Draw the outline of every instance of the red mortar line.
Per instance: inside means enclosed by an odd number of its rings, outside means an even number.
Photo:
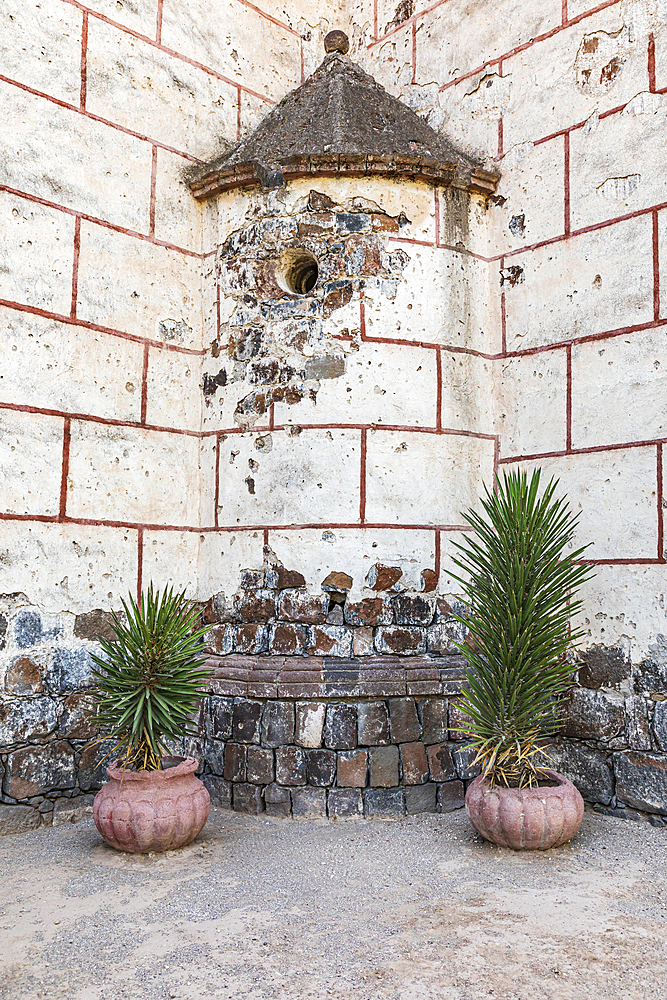
[[[80,110],[85,112],[86,107],[87,85],[87,54],[88,32],[88,13],[83,11],[82,24],[81,59],[80,66]]]
[[[16,311],[38,316],[67,325],[76,326],[134,342],[142,344],[146,344],[159,349],[201,357],[207,354],[207,350],[202,350],[182,347],[178,345],[152,340],[148,338],[109,328],[75,317],[68,316],[10,300],[0,299],[0,307],[5,307]]]
[[[501,290],[500,297],[501,321],[501,347],[502,357],[507,357],[506,314],[506,303],[505,292]]]
[[[276,429],[275,422],[275,404],[271,402],[269,409],[269,430],[272,431]],[[285,425],[283,425],[283,430]]]
[[[503,143],[503,120],[502,115],[498,120],[497,124],[498,128],[498,150],[496,159],[497,161],[501,160],[504,154]]]
[[[660,446],[667,443],[667,437],[621,443],[616,443],[580,448],[572,448],[568,450],[557,450],[549,452],[505,457],[499,460],[500,464],[515,463],[549,458],[570,457],[589,454],[646,447]]]
[[[439,581],[441,570],[441,539],[440,532],[436,530],[434,534],[434,570],[437,580]]]
[[[303,39],[300,38],[300,75],[301,83],[305,82],[305,69],[304,54]]]
[[[157,146],[153,145],[152,152],[151,170],[150,193],[149,222],[149,237],[155,240],[156,195],[157,171],[157,158],[158,150]]]
[[[91,223],[99,226],[161,247],[181,254],[203,260],[203,255],[199,252],[193,251],[165,241],[156,239],[153,232],[145,234],[114,224],[79,211],[50,201],[32,194],[0,184],[0,190],[12,195]],[[157,147],[153,145],[153,157],[151,182],[150,221],[149,225],[154,229],[155,206],[156,162]]]
[[[138,526],[137,547],[137,601],[140,601],[143,582],[143,554],[144,532],[144,526]]]
[[[145,426],[146,425],[147,409],[148,387],[147,383],[149,360],[149,345],[145,344],[144,349],[142,370],[141,383],[141,412],[140,423]]]
[[[571,345],[566,348],[566,449],[569,453],[572,449],[572,350]]]
[[[219,522],[219,505],[220,483],[220,477],[219,472],[220,462],[221,434],[216,432],[215,465],[215,480],[214,503],[214,524],[217,529]]]
[[[150,143],[175,154],[196,164],[202,164],[206,162],[190,154],[118,124],[94,114],[87,110],[82,110],[79,106],[68,103],[43,92],[0,74],[0,81],[8,84],[65,109],[72,111],[85,117],[143,141]],[[71,3],[71,0],[63,0],[63,2]]]
[[[80,251],[81,227],[81,218],[76,216],[74,231],[73,260],[71,300],[70,319],[75,319],[76,317],[78,294],[78,278]]]
[[[513,351],[507,351],[503,354],[492,356],[491,360],[501,360],[506,358],[525,357],[553,350],[561,350],[570,346],[577,346],[588,343],[592,343],[647,330],[654,329],[667,325],[667,318],[644,323],[595,334],[584,335],[569,341],[563,341],[553,344]]]
[[[369,431],[373,432],[378,431],[430,434],[437,436],[458,436],[471,437],[481,440],[495,440],[496,435],[453,428],[424,427],[413,425],[393,425],[381,423],[376,424],[346,423],[299,424],[302,430],[359,430],[363,435]],[[276,425],[269,429],[277,431],[286,430],[292,425]]]
[[[250,8],[265,19],[282,28],[286,31],[300,39],[299,33],[283,22],[275,18],[247,0],[237,0],[243,5]]]
[[[496,435],[494,445],[494,473],[493,477],[494,483],[493,490],[496,491],[496,482],[498,474],[500,458],[500,439],[498,435]]]
[[[654,210],[652,220],[653,224],[652,243],[653,271],[653,304],[654,320],[658,321],[660,318],[660,281],[659,258],[659,226],[658,211]]]
[[[412,84],[416,84],[417,66],[417,50],[416,27],[416,21],[412,20],[412,42],[411,47],[412,69]]]
[[[180,61],[184,62],[233,87],[241,87],[244,91],[270,103],[274,103],[272,99],[247,87],[190,57],[167,47],[158,41],[127,26],[113,20],[98,12],[87,7],[75,0],[63,0],[67,3],[126,34],[144,42],[151,47],[176,58]],[[285,26],[287,31],[299,38],[298,33]],[[269,20],[273,20],[270,16],[258,11],[264,17]]]
[[[388,242],[400,243],[434,248],[438,245],[433,241],[421,240],[405,237],[393,236],[389,238]]]
[[[264,528],[263,533],[263,542],[264,546],[268,546],[269,544],[269,530],[268,528]]]
[[[374,40],[378,41],[378,0],[373,0],[373,22]],[[370,45],[367,47],[370,48]]]
[[[0,401],[0,410],[5,410],[51,416],[88,423],[93,423],[116,427],[126,427],[141,430],[200,438],[208,437],[217,432],[204,432],[149,424],[142,422],[103,417],[91,414],[61,411],[56,409],[23,404],[4,402]],[[144,408],[143,389],[142,385],[142,413]]]
[[[242,120],[241,97],[241,89],[237,87],[237,141],[241,140]]]
[[[437,380],[436,393],[436,431],[442,431],[442,392],[443,388],[442,383],[442,353],[441,349],[436,349],[436,376]]]
[[[67,483],[69,472],[71,433],[71,420],[67,416],[64,421],[62,459],[62,465],[59,508],[59,520],[64,520],[66,517]]]
[[[568,23],[568,13],[567,0],[562,0],[561,15],[561,23],[564,28]]]
[[[657,446],[657,504],[658,526],[657,551],[658,558],[663,562],[667,561],[664,554],[664,516],[663,493],[663,445],[662,443]]]
[[[442,247],[441,241],[440,218],[440,189],[436,186],[434,189],[434,205],[435,227],[435,245],[438,249]]]
[[[570,135],[569,132],[564,135],[564,236],[569,237],[571,230],[570,192]]]
[[[654,34],[650,32],[648,42],[648,70],[649,92],[656,93],[656,80],[655,57],[655,43]]]
[[[156,33],[155,40],[158,45],[161,44],[162,25],[163,17],[163,0],[157,0],[156,25]]]
[[[622,558],[592,559],[580,560],[581,564],[597,566],[614,565],[649,565],[664,564],[664,560],[646,557],[648,558]]]
[[[361,428],[360,455],[360,501],[359,518],[362,525],[365,522],[366,512],[366,478],[367,456],[367,428]]]

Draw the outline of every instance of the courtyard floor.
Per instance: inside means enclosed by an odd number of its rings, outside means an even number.
[[[554,1000],[662,998],[667,991],[667,829],[586,813],[581,832],[571,844],[551,852],[522,854],[491,846],[475,836],[463,812],[418,816],[397,821],[311,822],[266,819],[213,810],[206,828],[192,846],[163,855],[134,856],[117,853],[102,842],[91,820],[0,839],[0,996],[5,1000],[298,1000],[338,998],[348,1000]]]

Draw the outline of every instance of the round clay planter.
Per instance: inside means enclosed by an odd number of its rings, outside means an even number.
[[[553,786],[519,789],[495,786],[491,788],[487,779],[479,775],[469,786],[465,798],[465,808],[472,825],[488,841],[517,850],[544,850],[562,845],[571,839],[579,830],[584,815],[584,802],[578,790],[568,779],[552,770],[544,769],[545,777],[557,783]]]
[[[181,763],[158,771],[133,771],[119,767],[117,760],[106,769],[110,779],[94,797],[93,816],[97,829],[108,844],[121,851],[133,853],[162,852],[178,848],[190,843],[204,827],[210,811],[210,797],[205,785],[194,775],[199,763],[195,758],[174,758]]]

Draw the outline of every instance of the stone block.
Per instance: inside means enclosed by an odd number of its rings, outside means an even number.
[[[217,624],[212,626],[205,636],[205,651],[216,655],[223,656],[228,655],[234,651],[235,645],[235,626],[227,624]]]
[[[387,746],[385,747],[372,747],[368,750],[370,765],[370,785],[375,788],[388,788],[399,784],[399,751],[397,746]]]
[[[224,777],[227,781],[234,782],[244,782],[246,779],[247,757],[247,745],[229,742],[225,745]]]
[[[56,741],[45,745],[26,747],[8,754],[3,785],[5,793],[13,798],[20,799],[28,798],[58,789],[68,789],[74,787],[76,779],[74,752],[70,744],[64,741]]]
[[[403,570],[397,566],[387,566],[376,563],[369,570],[366,580],[369,589],[379,592],[387,591],[400,588],[396,587],[403,574]],[[385,624],[382,622],[369,622],[369,624]]]
[[[231,809],[232,789],[232,784],[223,778],[212,774],[202,774],[201,779],[209,793],[212,806],[222,808]]]
[[[634,685],[636,693],[657,694],[663,694],[667,695],[667,662],[657,658],[649,657],[642,662],[639,667],[634,676]]]
[[[279,817],[289,817],[291,813],[291,798],[290,789],[271,784],[264,789],[264,797],[267,815]]]
[[[272,563],[266,570],[266,586],[271,589],[278,590],[286,590],[297,591],[306,585],[304,575],[295,570],[290,570],[280,563]],[[288,615],[285,617],[292,617]]]
[[[3,9],[2,31],[5,40],[3,65],[4,75],[67,103],[79,105],[80,79],[79,70],[82,21],[80,12],[72,7],[63,9],[53,0],[42,3],[20,2],[8,0]]]
[[[394,619],[397,625],[414,625],[429,626],[433,621],[435,610],[435,598],[426,596],[422,594],[402,593],[392,599],[391,603],[394,610]]]
[[[572,742],[563,742],[547,748],[550,761],[542,757],[539,762],[541,766],[552,767],[573,782],[585,799],[591,802],[598,802],[608,806],[611,802],[614,794],[614,781],[610,758],[599,751]]]
[[[500,454],[504,457],[564,450],[566,443],[566,419],[567,359],[566,350],[553,350],[545,353],[516,357],[503,362],[498,395],[499,414],[497,427],[500,435]]]
[[[273,750],[254,746],[249,746],[247,753],[247,781],[254,784],[266,785],[274,781],[275,775]]]
[[[275,752],[276,781],[278,784],[292,787],[306,784],[306,755],[305,750],[297,746],[278,747]]]
[[[0,745],[7,746],[13,744],[25,742],[29,739],[47,734],[54,731],[58,723],[58,706],[56,702],[48,697],[41,696],[36,698],[0,703]]]
[[[326,624],[318,626],[310,626],[306,650],[309,655],[327,656],[345,658],[352,657],[352,631],[344,626]]]
[[[329,625],[342,626],[344,623],[343,606],[338,603],[333,603],[327,615],[326,624]]]
[[[386,745],[390,743],[389,717],[386,702],[362,702],[357,706],[358,728],[358,744],[366,746]]]
[[[78,822],[87,817],[92,816],[93,808],[93,795],[80,795],[69,798],[63,797],[58,799],[53,803],[52,820],[53,827]]]
[[[478,776],[481,772],[481,763],[474,764],[477,754],[477,750],[474,746],[468,745],[456,746],[452,748],[452,757],[458,778],[468,780]]]
[[[240,588],[244,590],[260,590],[264,588],[265,584],[265,575],[264,570],[259,570],[245,569],[241,571]],[[267,584],[267,589],[276,589],[272,584]]]
[[[326,707],[325,703],[309,702],[296,702],[296,721],[294,742],[303,747],[316,748],[321,746],[324,727]]]
[[[11,661],[6,670],[4,682],[5,692],[9,695],[23,697],[41,693],[43,689],[40,666],[35,660],[27,656],[19,656]]]
[[[429,627],[426,633],[427,653],[440,656],[449,655],[454,655],[458,653],[457,643],[463,643],[465,628],[457,622],[441,621]]]
[[[396,818],[405,814],[405,805],[404,790],[400,788],[374,788],[363,791],[364,812],[365,818]]]
[[[570,694],[570,698],[565,728],[565,732],[568,737],[578,739],[592,739],[609,740],[623,732],[626,720],[623,701],[613,701],[604,692],[588,689],[573,689]]]
[[[353,629],[352,650],[353,657],[368,656],[375,654],[374,641],[374,633],[372,627],[363,627]]]
[[[425,631],[420,628],[408,626],[383,626],[376,630],[375,644],[378,652],[385,654],[412,655],[422,654],[426,652],[426,646]]]
[[[58,734],[66,739],[91,740],[97,735],[98,729],[95,716],[95,707],[93,699],[90,695],[75,693],[65,698],[63,705],[63,710],[58,723]]]
[[[469,717],[462,712],[460,708],[460,699],[449,699],[448,719],[450,739],[456,741],[462,741],[468,738],[470,721]]]
[[[225,770],[225,742],[215,739],[208,739],[204,741],[203,750],[203,757],[206,764],[210,770],[214,775],[223,775]]]
[[[59,504],[58,465],[62,466],[63,420],[59,417],[3,409],[0,415],[0,462],[4,471],[0,483],[0,503],[4,512],[17,514],[50,515],[58,514]]]
[[[453,760],[451,750],[445,743],[441,743],[427,747],[427,752],[430,776],[432,781],[439,782],[447,782],[456,778],[456,771]]]
[[[619,803],[641,810],[667,815],[667,760],[663,757],[630,751],[626,753],[617,753],[612,756],[613,766],[616,779],[616,796]]]
[[[337,756],[337,784],[342,787],[351,788],[363,788],[367,785],[368,753],[364,750],[340,751]]]
[[[327,813],[327,793],[325,788],[318,788],[309,787],[305,788],[294,788],[291,793],[292,801],[292,814],[294,818],[310,820],[325,818]]]
[[[49,657],[45,677],[46,684],[53,693],[64,694],[83,688],[91,687],[94,682],[92,671],[94,665],[88,648],[70,649],[63,647],[53,650]]]
[[[258,785],[242,783],[236,783],[232,785],[232,807],[234,811],[247,814],[258,815],[264,811],[264,802],[261,789]]]
[[[49,622],[35,609],[29,608],[22,608],[11,618],[11,626],[14,643],[19,650],[27,649],[38,644],[52,644],[63,637],[63,625],[56,618]]]
[[[357,740],[357,714],[355,705],[339,703],[327,706],[325,729],[325,746],[330,749],[339,750],[347,750],[355,748]]]
[[[293,703],[286,701],[267,701],[264,707],[262,719],[262,745],[273,748],[284,745],[293,743],[295,734],[295,712]]]
[[[278,605],[280,618],[292,621],[315,625],[325,623],[329,608],[329,594],[312,595],[305,591],[299,590],[285,590],[280,594]]]
[[[401,766],[403,779],[403,783],[407,785],[414,785],[426,783],[429,777],[429,765],[424,744],[419,742],[401,744],[400,749]]]
[[[347,624],[356,628],[363,626],[389,625],[393,623],[393,610],[390,599],[385,596],[377,596],[362,599],[356,602],[346,601],[344,609],[344,617]]]
[[[448,704],[445,698],[431,698],[418,702],[418,711],[421,722],[423,742],[427,745],[441,743],[447,739],[448,731]]]
[[[107,739],[98,744],[94,743],[84,747],[79,758],[77,767],[78,785],[82,791],[87,792],[98,790],[107,780],[107,769],[117,756],[115,749],[115,740]]]
[[[353,818],[361,818],[363,815],[363,799],[361,791],[354,788],[336,788],[329,790],[327,798],[327,808],[329,818],[333,820]]]
[[[404,791],[406,811],[408,815],[424,813],[435,813],[437,810],[436,795],[438,786],[432,782],[427,784],[407,786]]]
[[[663,751],[667,751],[667,701],[662,701],[655,704],[652,725],[654,736],[659,749]]]
[[[236,617],[242,621],[254,624],[272,622],[276,616],[276,605],[274,592],[267,590],[259,590],[255,591],[243,590],[234,597],[233,606]]]
[[[419,739],[422,733],[422,729],[418,716],[415,701],[411,698],[398,698],[389,700],[389,708],[391,731],[391,740],[394,744],[412,742]]]
[[[632,668],[630,659],[623,647],[594,647],[578,654],[580,663],[578,674],[579,682],[583,687],[597,689],[604,687],[618,688],[621,683],[630,677]]]
[[[114,629],[114,616],[110,613],[97,609],[90,612],[76,616],[74,626],[74,637],[96,642],[103,638],[108,641],[115,641],[116,633]]]
[[[438,785],[437,798],[437,811],[443,813],[453,811],[463,807],[465,802],[465,793],[462,781],[455,780]]]
[[[289,623],[277,623],[270,626],[269,637],[269,651],[275,655],[304,655],[309,638],[308,626]]]
[[[637,750],[651,750],[651,741],[646,700],[642,696],[634,695],[626,698],[625,702],[626,724],[626,732],[630,749]]]
[[[261,701],[237,700],[233,704],[232,722],[232,733],[234,741],[241,743],[260,743],[260,737],[261,719],[263,706]]]
[[[268,651],[268,629],[266,625],[254,624],[247,623],[240,625],[234,627],[234,648],[236,652],[240,654],[257,655]]]
[[[0,836],[22,833],[42,827],[42,817],[38,810],[26,805],[16,805],[0,804]]]
[[[306,775],[308,784],[320,787],[327,787],[333,784],[336,776],[336,754],[333,750],[316,749],[306,750]]]
[[[205,715],[205,729],[207,737],[223,740],[228,740],[232,738],[232,727],[233,699],[210,694],[207,700],[207,705]]]

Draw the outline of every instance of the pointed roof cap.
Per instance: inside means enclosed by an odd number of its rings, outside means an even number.
[[[486,194],[493,194],[498,178],[437,133],[409,107],[391,95],[346,55],[350,43],[343,31],[332,31],[325,38],[326,58],[312,76],[275,106],[254,131],[230,152],[209,163],[190,184],[196,198],[205,199],[228,189],[261,184],[265,188],[280,187],[287,180],[302,176],[331,175],[382,175],[417,179],[447,187],[455,179],[470,189]]]

